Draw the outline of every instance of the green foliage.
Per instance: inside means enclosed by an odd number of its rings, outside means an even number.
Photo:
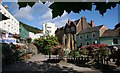
[[[117,24],[116,24],[114,29],[120,28],[120,23],[119,23]]]
[[[52,10],[53,18],[59,16],[57,15],[61,16],[63,13],[65,9],[66,11],[66,12],[70,13],[72,11],[76,13],[79,13],[79,11],[84,10],[91,10],[92,6],[92,3],[78,2],[56,2],[52,4],[51,4],[49,8],[53,9]]]
[[[75,56],[76,57],[80,57],[81,55],[79,51],[73,51],[75,50],[71,51],[70,51],[69,55],[73,57]]]
[[[115,2],[114,3],[112,2],[107,2],[109,3],[104,2],[100,3],[97,2],[93,4],[96,5],[96,9],[94,10],[98,10],[101,15],[102,15],[108,10],[106,9],[111,9],[112,6],[112,8],[117,7],[115,6],[119,3]]]
[[[33,38],[26,38],[27,42],[27,43],[31,43],[32,39]]]
[[[19,6],[19,8],[24,7],[26,7],[28,5],[32,7],[35,3],[36,2],[18,2]]]
[[[36,48],[32,48],[32,50],[30,53],[31,45],[25,45],[21,46],[17,44],[15,45],[11,43],[10,44],[4,43],[2,43],[2,59],[4,63],[10,63],[15,61],[19,61],[26,60],[31,57],[30,56],[29,54],[34,54],[35,51],[32,51]],[[34,46],[33,44],[32,46]]]
[[[22,22],[20,22],[20,26],[21,25],[27,30],[34,33],[39,33],[43,31],[35,27],[31,26],[28,25]]]
[[[38,46],[36,47],[40,47],[38,48],[39,52],[45,53],[46,52],[50,51],[51,49],[52,48],[58,44],[58,40],[56,36],[49,36],[48,34],[48,36],[37,39],[34,40],[34,43]],[[49,53],[47,53],[47,54],[48,54]]]
[[[53,18],[57,17],[58,15],[61,16],[64,12],[65,9],[66,11],[66,12],[70,13],[72,11],[76,13],[78,13],[82,10],[90,10],[91,11],[93,3],[96,7],[95,11],[96,10],[98,10],[101,15],[102,15],[108,10],[106,9],[111,9],[111,6],[113,8],[118,4],[120,4],[120,2],[113,2],[115,3],[111,2],[107,2],[109,3],[103,2],[55,2],[48,7],[52,9]],[[27,6],[27,4],[32,7],[35,3],[36,2],[30,2],[32,3],[28,2],[23,2],[25,3],[21,2],[18,2],[19,6],[19,8]]]

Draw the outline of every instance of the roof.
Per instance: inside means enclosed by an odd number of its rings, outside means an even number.
[[[108,30],[107,30],[103,33],[101,37],[106,37],[115,36],[119,36],[120,34],[119,35],[120,30],[118,29],[113,30],[115,29],[110,29]]]
[[[99,25],[101,26],[92,27],[82,30],[78,33],[78,34],[91,32],[97,31],[103,26],[105,25]]]
[[[76,20],[73,22],[77,25],[80,20],[80,19]]]

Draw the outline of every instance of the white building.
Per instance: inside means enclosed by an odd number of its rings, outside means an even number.
[[[43,33],[37,33],[35,34],[36,38],[40,38],[43,37]]]
[[[36,37],[35,34],[33,32],[29,32],[29,36],[33,41]]]
[[[29,32],[29,36],[32,40],[33,41],[35,39],[37,39],[44,36],[42,35],[44,34],[40,33],[34,34],[33,32]]]
[[[44,23],[43,26],[43,34],[44,36],[48,35],[52,35],[55,36],[55,31],[57,30],[57,26],[53,23]]]
[[[0,12],[4,15],[10,19],[0,21],[0,29],[1,29],[9,33],[14,34],[19,34],[19,21],[10,14],[8,10],[8,6],[4,6],[4,8],[0,3]]]

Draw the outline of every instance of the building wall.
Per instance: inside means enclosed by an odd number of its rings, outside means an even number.
[[[85,33],[81,34],[77,34],[77,46],[78,48],[81,44],[81,42],[83,47],[83,45],[87,45],[87,41],[89,44],[99,43],[99,32],[97,31],[93,32]],[[96,37],[93,37],[93,33],[95,36]],[[88,35],[88,39],[87,37]]]
[[[13,34],[16,34],[14,33],[19,34],[19,21],[12,16],[9,12],[10,11],[6,10],[0,3],[0,12],[5,15],[5,16],[9,18],[9,19],[1,21],[0,22],[0,27],[1,29]]]
[[[33,41],[36,37],[35,34],[33,32],[29,32],[29,37],[33,38],[32,39]]]
[[[100,38],[100,44],[108,44],[108,46],[119,45],[120,45],[120,36],[116,36],[114,37],[106,37]],[[114,44],[113,41],[114,38],[117,38],[118,40],[118,44]]]
[[[55,36],[55,31],[57,30],[57,26],[53,23],[44,23],[43,26],[43,34],[46,35],[48,34],[51,35]]]
[[[39,38],[43,37],[43,34],[42,33],[39,33],[35,34],[36,39],[37,38]]]
[[[106,31],[104,30],[109,30],[104,26],[99,30],[100,35],[99,33],[100,37],[102,36],[102,34]]]
[[[29,34],[29,33],[21,24],[19,29],[20,31],[20,33],[21,39],[25,40]]]

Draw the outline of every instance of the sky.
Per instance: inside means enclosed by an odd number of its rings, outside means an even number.
[[[40,29],[42,29],[42,24],[44,23],[51,22],[56,24],[58,28],[63,27],[61,26],[65,26],[65,25],[68,20],[69,19],[75,21],[73,20],[77,20],[79,19],[83,16],[88,20],[86,21],[90,23],[91,20],[94,20],[95,26],[104,25],[108,28],[111,29],[115,28],[114,27],[118,22],[118,6],[120,6],[120,5],[118,5],[114,8],[108,9],[106,13],[105,12],[104,16],[100,15],[99,11],[96,11],[95,8],[97,6],[93,5],[92,7],[92,11],[87,10],[83,11],[83,10],[78,13],[71,12],[68,14],[65,10],[62,16],[61,17],[59,16],[53,19],[52,18],[52,14],[51,10],[52,11],[49,7],[52,3],[47,1],[44,5],[42,2],[36,2],[34,6],[32,7],[31,7],[28,5],[25,7],[19,9],[19,4],[18,6],[17,2],[5,2],[1,3],[4,5],[8,5],[9,9],[9,12],[18,20],[26,24],[29,24],[31,26],[36,27]]]

